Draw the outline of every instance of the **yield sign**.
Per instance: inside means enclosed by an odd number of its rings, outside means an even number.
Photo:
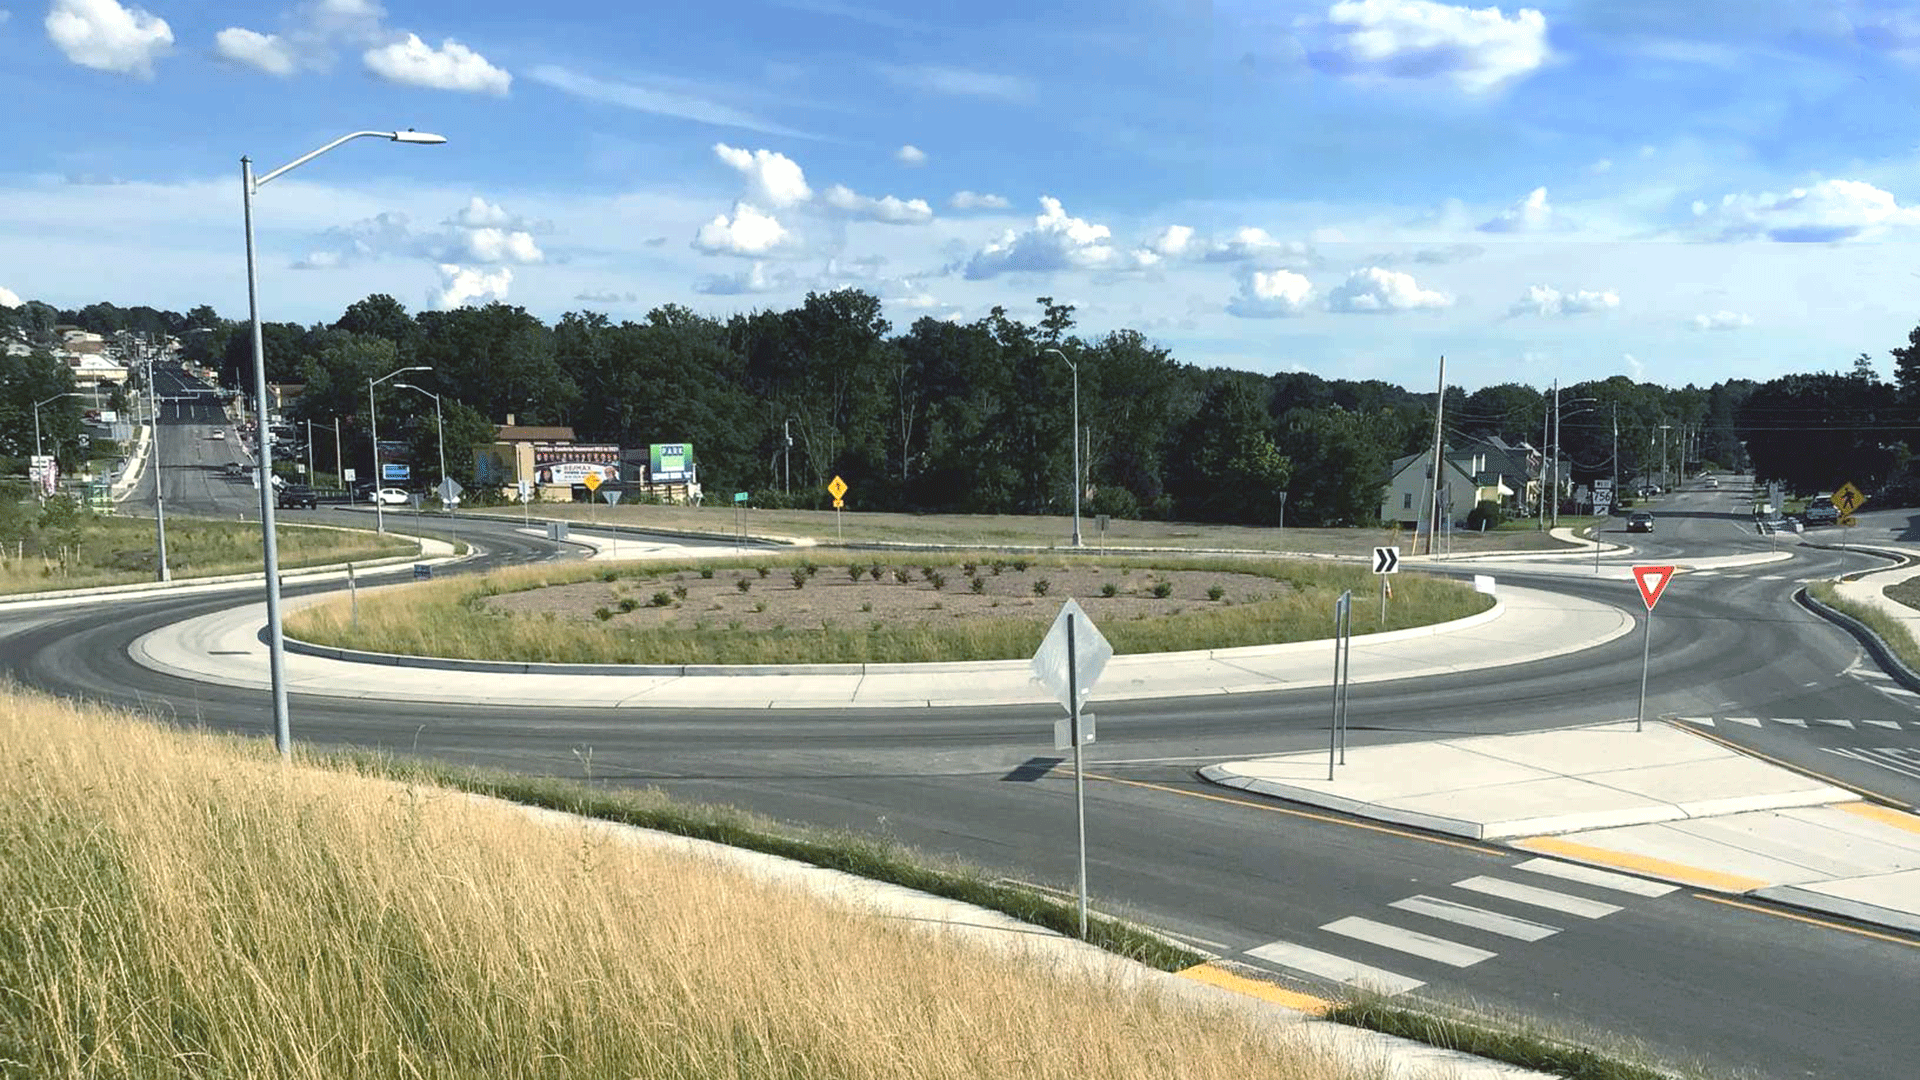
[[[1632,574],[1648,610],[1653,610],[1675,571],[1675,566],[1633,566]]]

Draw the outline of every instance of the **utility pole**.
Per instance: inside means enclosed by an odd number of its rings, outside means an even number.
[[[1560,393],[1556,379],[1554,385],[1554,397],[1553,412],[1554,426],[1553,449],[1553,499],[1552,522],[1555,528],[1558,523],[1558,495],[1561,484],[1561,438]]]
[[[171,581],[166,542],[161,458],[159,402],[153,374],[151,350],[143,348],[139,351],[145,363],[146,379],[149,393],[152,430],[150,451],[155,493],[156,535],[158,566],[158,580],[162,582]]]
[[[1618,436],[1617,403],[1615,403],[1612,410],[1613,414],[1612,431],[1613,441],[1612,462],[1613,492],[1616,506],[1620,494],[1618,481],[1619,477]]]
[[[307,472],[306,480],[309,485],[313,484],[315,477],[312,442],[312,420],[308,417],[305,421],[306,426]]]
[[[346,489],[347,485],[345,480],[342,457],[342,450],[340,442],[339,417],[336,416],[333,425],[336,455],[336,480],[342,489]]]
[[[1539,517],[1538,530],[1544,532],[1546,528],[1546,509],[1548,494],[1547,456],[1550,435],[1551,411],[1547,402],[1547,394],[1543,392],[1543,432],[1540,447],[1541,462],[1540,467],[1540,486],[1538,511]],[[1554,385],[1557,393],[1557,379]]]
[[[1435,552],[1435,543],[1437,535],[1439,506],[1439,492],[1441,481],[1444,411],[1445,363],[1443,354],[1439,360],[1439,383],[1436,401],[1436,414],[1431,488],[1427,555],[1432,556]]]
[[[1672,425],[1668,424],[1662,424],[1658,426],[1661,432],[1660,441],[1662,464],[1662,479],[1666,482],[1664,486],[1667,491],[1671,491],[1673,486],[1668,457],[1668,437],[1666,433],[1671,429]]]
[[[783,455],[785,475],[784,479],[783,494],[790,495],[791,487],[791,472],[790,461],[793,442],[790,429],[792,418],[788,417],[783,424],[783,432],[785,443]]]

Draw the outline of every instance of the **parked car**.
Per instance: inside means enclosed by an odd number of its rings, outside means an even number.
[[[223,441],[226,439],[226,431],[217,429],[209,435],[209,438],[214,440]]]
[[[369,502],[376,502],[387,505],[407,505],[410,501],[410,497],[405,490],[396,488],[382,488],[375,492],[369,492],[367,497]]]
[[[276,490],[276,506],[281,509],[296,508],[317,509],[317,499],[313,490],[309,485],[299,484],[285,484]]]
[[[1654,519],[1650,513],[1643,511],[1637,511],[1630,516],[1627,528],[1628,533],[1644,532],[1649,533],[1654,532]]]
[[[1829,525],[1837,523],[1839,518],[1839,511],[1830,501],[1823,499],[1817,499],[1808,503],[1802,514],[1803,520],[1808,524],[1824,524]]]

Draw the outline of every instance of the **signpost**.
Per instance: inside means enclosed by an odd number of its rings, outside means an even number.
[[[1100,535],[1102,553],[1104,551],[1105,537],[1110,521],[1110,515],[1106,514],[1098,514],[1096,517],[1096,525]]]
[[[743,547],[745,535],[744,524],[742,513],[749,500],[749,492],[735,492],[732,499],[735,509],[736,537],[736,548]]]
[[[1330,720],[1329,781],[1334,780],[1335,754],[1337,749],[1340,764],[1344,764],[1347,692],[1346,687],[1350,676],[1351,590],[1345,590],[1336,600],[1334,610],[1334,656],[1333,707]]]
[[[530,480],[520,478],[517,482],[518,496],[523,505],[523,516],[524,524],[530,526],[530,504],[533,486]]]
[[[1643,671],[1640,691],[1639,710],[1636,716],[1636,731],[1642,731],[1644,717],[1648,668],[1650,657],[1650,642],[1651,616],[1654,608],[1674,574],[1675,567],[1671,565],[1633,566],[1632,574],[1647,609],[1643,639]]]
[[[1839,513],[1838,524],[1849,527],[1855,526],[1856,522],[1853,515],[1867,499],[1850,481],[1842,484],[1830,497],[1830,501]]]
[[[843,541],[843,536],[840,511],[844,504],[844,497],[848,490],[848,486],[840,476],[835,475],[827,487],[833,498],[833,504],[836,511],[836,530],[837,540]]]
[[[589,492],[589,502],[597,504],[593,497],[600,487],[602,482],[598,474],[589,472],[584,478],[582,482]],[[591,511],[595,524],[597,524],[597,509]]]
[[[1373,572],[1379,577],[1380,589],[1380,621],[1383,629],[1386,621],[1388,599],[1390,595],[1388,576],[1397,573],[1399,562],[1399,555],[1397,547],[1389,546],[1381,546],[1373,548]]]
[[[1068,717],[1055,725],[1056,748],[1073,747],[1078,841],[1079,932],[1083,941],[1087,936],[1088,891],[1087,887],[1083,747],[1094,739],[1094,717],[1081,711],[1082,700],[1089,695],[1113,654],[1112,648],[1075,600],[1067,599],[1029,665],[1035,679],[1047,687],[1068,711]]]

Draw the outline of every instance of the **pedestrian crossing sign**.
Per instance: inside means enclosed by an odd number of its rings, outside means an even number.
[[[1848,481],[1842,484],[1830,497],[1830,501],[1843,517],[1850,516],[1862,506],[1867,500],[1863,493]]]

